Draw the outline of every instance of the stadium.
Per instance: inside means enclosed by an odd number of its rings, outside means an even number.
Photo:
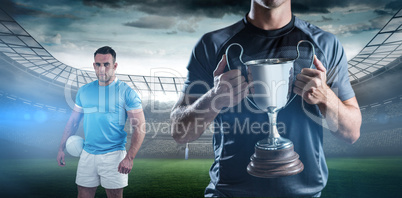
[[[70,115],[76,93],[79,87],[96,79],[95,73],[66,65],[55,58],[11,17],[4,11],[0,9],[0,106],[1,110],[0,147],[3,151],[0,155],[0,195],[7,197],[76,197],[76,189],[74,182],[77,159],[70,157],[67,162],[69,167],[62,170],[57,166],[56,159],[57,151],[64,127]],[[360,139],[354,144],[347,144],[335,138],[329,132],[324,135],[324,148],[330,170],[330,180],[323,193],[323,197],[398,197],[402,192],[398,184],[402,174],[402,91],[402,10],[394,15],[362,50],[353,59],[349,60],[349,77],[361,108],[363,119]],[[202,197],[204,188],[209,182],[208,170],[213,161],[212,129],[207,130],[198,140],[185,145],[178,144],[171,138],[169,116],[174,101],[167,102],[155,100],[155,94],[179,94],[184,79],[175,77],[147,76],[124,74],[118,74],[117,77],[128,84],[144,98],[144,111],[148,124],[146,137],[134,163],[136,167],[130,178],[138,178],[130,182],[134,187],[125,191],[125,196],[152,197]],[[189,160],[184,160],[186,146],[189,148]],[[105,197],[105,192],[99,188],[97,194],[101,197]],[[82,125],[77,134],[83,136]],[[126,123],[126,131],[130,134],[130,128]]]

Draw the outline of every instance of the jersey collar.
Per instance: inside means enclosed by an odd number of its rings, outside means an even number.
[[[247,17],[248,13],[244,16],[243,21],[247,30],[252,32],[252,33],[267,37],[277,37],[282,36],[288,33],[294,28],[295,17],[293,14],[291,20],[288,24],[283,27],[279,29],[273,30],[267,30],[261,29],[255,26],[247,20]]]
[[[104,87],[113,86],[118,80],[117,76],[116,76],[113,82],[108,85],[104,86],[101,87]],[[97,86],[101,86],[99,85],[99,80],[96,80],[96,82]]]

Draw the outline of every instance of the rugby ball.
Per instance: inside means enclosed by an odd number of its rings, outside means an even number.
[[[73,135],[69,137],[66,142],[66,149],[67,151],[71,156],[78,157],[81,155],[83,149],[84,143],[84,139],[81,137],[77,135]]]

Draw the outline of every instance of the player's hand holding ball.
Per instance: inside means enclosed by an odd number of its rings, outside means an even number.
[[[75,135],[73,135],[69,137],[66,142],[66,149],[67,151],[71,156],[78,157],[80,156],[83,150],[84,143],[84,139],[82,137]],[[57,159],[59,166],[65,166],[65,162],[64,157],[65,159],[65,154],[63,150],[59,150],[58,154]]]

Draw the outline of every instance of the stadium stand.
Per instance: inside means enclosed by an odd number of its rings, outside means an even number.
[[[401,111],[402,107],[402,97],[400,96],[388,99],[380,103],[378,102],[361,108],[362,116],[361,136],[357,142],[353,144],[349,144],[337,139],[329,132],[324,134],[324,149],[327,157],[351,156],[355,157],[362,156],[381,156],[402,155],[402,115]]]
[[[0,106],[4,112],[2,116],[2,123],[0,127],[0,131],[3,131],[1,138],[3,142],[1,148],[14,142],[20,145],[22,152],[15,156],[33,157],[43,153],[42,157],[50,157],[54,156],[58,146],[62,132],[67,121],[70,111],[65,110],[38,104],[0,90]],[[395,97],[380,103],[376,103],[362,108],[363,122],[360,139],[353,145],[344,142],[331,135],[329,131],[324,134],[324,148],[325,152],[328,157],[363,156],[377,156],[398,155],[402,154],[402,116],[402,97]],[[142,146],[138,154],[138,158],[184,158],[185,144],[177,144],[170,135],[170,123],[168,119],[168,113],[162,115],[155,116],[148,106],[144,106],[147,122],[147,133]],[[196,141],[189,144],[189,158],[213,158],[212,138],[213,132],[211,128]],[[129,133],[127,148],[130,144],[131,130],[127,121],[125,130]],[[83,135],[82,126],[78,134]],[[165,105],[172,105],[172,103],[165,103]],[[38,149],[42,152],[33,152]]]
[[[78,87],[94,79],[93,73],[68,66],[57,60],[37,42],[13,19],[0,9],[0,105],[2,112],[0,123],[0,148],[15,152],[9,153],[3,152],[0,157],[55,157],[63,129],[72,110],[66,100],[73,99]],[[349,64],[349,76],[360,104],[363,117],[363,122],[360,139],[352,145],[340,141],[328,132],[324,133],[324,149],[327,157],[402,155],[402,89],[400,89],[402,73],[402,32],[402,12],[398,11],[383,28]],[[146,119],[149,124],[145,140],[137,157],[144,158],[184,158],[185,145],[176,143],[170,136],[170,128],[169,115],[173,102],[165,102],[151,101],[143,105]],[[170,77],[124,75],[120,73],[118,78],[126,82],[134,89],[140,92],[149,92],[178,93],[182,85],[183,78]],[[204,133],[199,140],[189,144],[189,158],[213,158],[212,130]],[[126,124],[126,130],[129,134],[128,141],[131,136],[129,124]],[[70,83],[72,88],[66,92],[66,86]],[[70,98],[65,97],[67,92],[71,94]],[[83,134],[82,127],[78,134]]]

